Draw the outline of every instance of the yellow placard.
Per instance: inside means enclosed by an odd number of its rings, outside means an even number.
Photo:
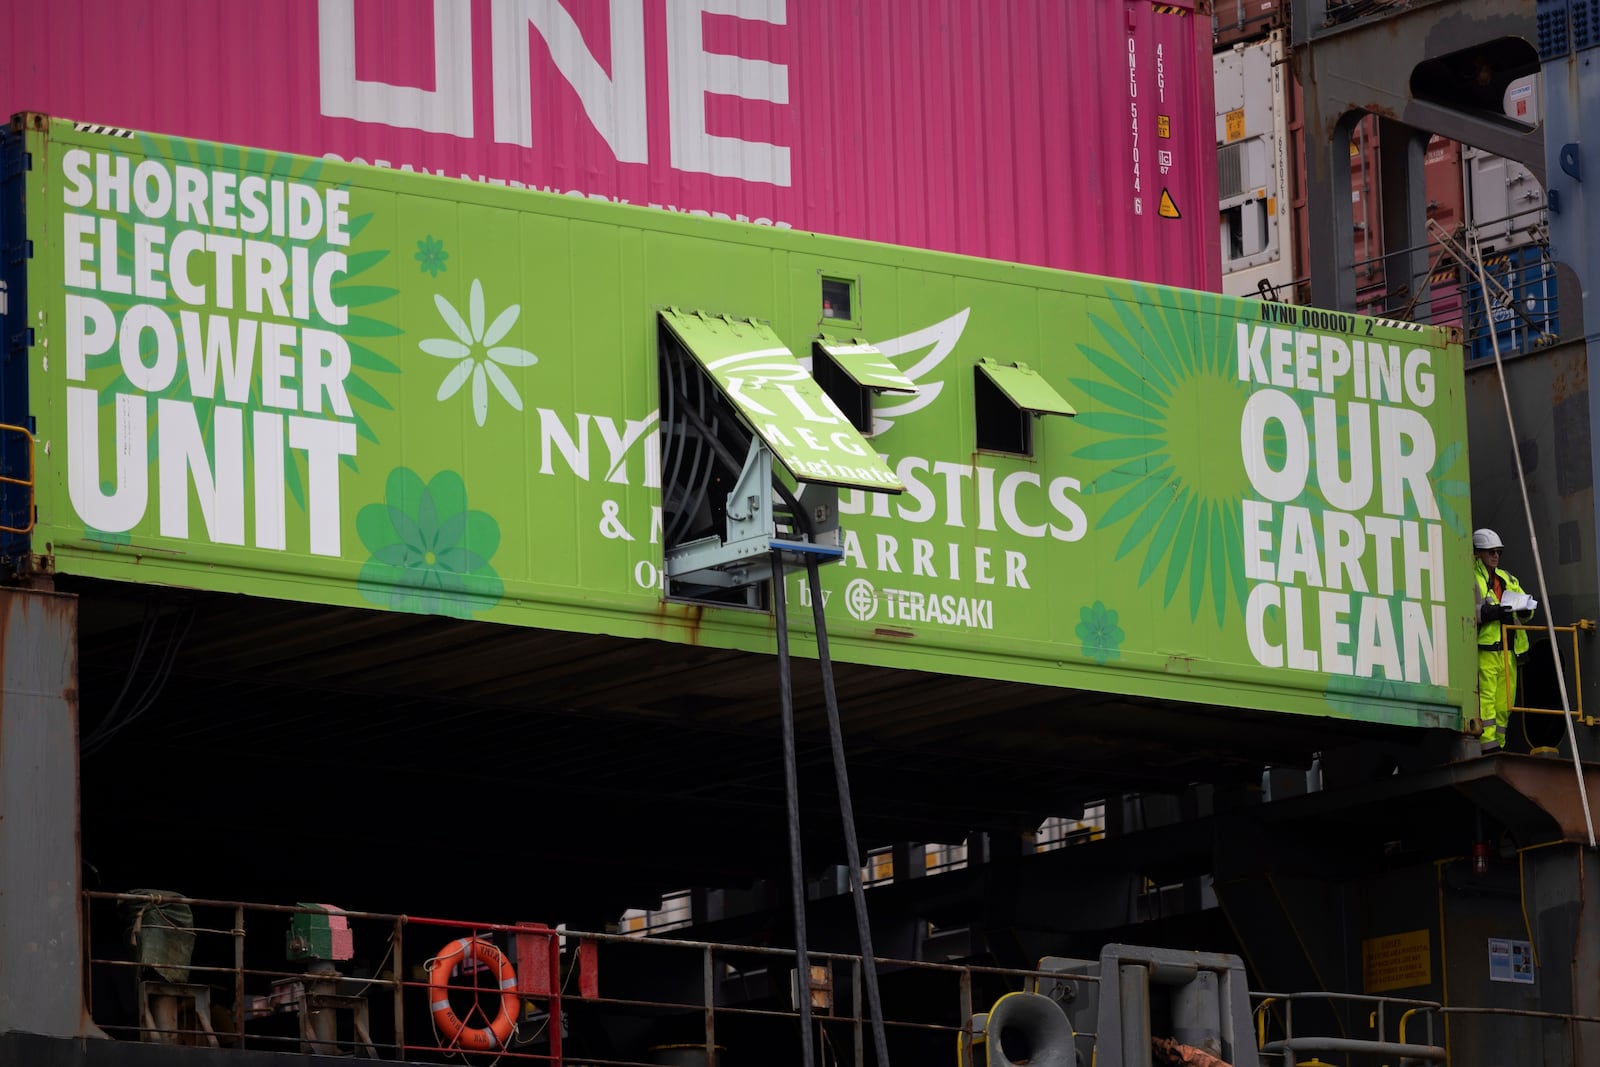
[[[1236,109],[1225,113],[1225,143],[1230,143],[1244,138],[1246,132],[1245,127],[1245,114],[1243,109]]]
[[[1431,985],[1430,932],[1426,929],[1362,940],[1362,964],[1364,993],[1371,994]]]
[[[1171,134],[1171,127],[1170,116],[1165,114],[1158,114],[1157,119],[1157,133],[1159,138],[1170,138]]]
[[[1160,217],[1168,219],[1181,219],[1181,213],[1168,190],[1163,189],[1160,195],[1158,213]]]

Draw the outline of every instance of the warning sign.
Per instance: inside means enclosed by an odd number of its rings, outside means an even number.
[[[1181,214],[1169,191],[1163,188],[1159,202],[1158,213],[1161,217],[1171,219],[1181,219]]]
[[[1171,134],[1171,127],[1170,116],[1165,114],[1157,114],[1157,133],[1159,138],[1170,138]]]
[[[1225,113],[1225,143],[1230,143],[1244,138],[1246,131],[1244,110],[1242,108],[1229,111]]]
[[[1426,929],[1362,940],[1362,967],[1364,992],[1370,994],[1430,985],[1431,978],[1430,932]]]

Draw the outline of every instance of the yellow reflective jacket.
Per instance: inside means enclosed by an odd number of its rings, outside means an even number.
[[[1499,603],[1492,590],[1487,567],[1481,559],[1475,559],[1475,568],[1477,591],[1477,601],[1480,606],[1486,600],[1492,603]],[[1480,649],[1489,647],[1500,648],[1502,639],[1501,623],[1497,620],[1480,624],[1477,639]],[[1519,629],[1512,632],[1511,647],[1513,652],[1520,655],[1526,652],[1529,646],[1528,631]],[[1523,588],[1514,576],[1502,569],[1496,568],[1506,592],[1524,592]],[[1532,621],[1534,612],[1519,612],[1516,616],[1518,624],[1525,624]]]

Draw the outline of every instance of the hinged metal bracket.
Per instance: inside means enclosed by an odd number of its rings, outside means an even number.
[[[801,487],[802,506],[806,509],[812,532],[809,536],[798,530],[781,531],[772,487],[773,455],[761,440],[753,437],[742,468],[727,496],[725,506],[725,536],[709,536],[669,547],[665,554],[665,573],[669,584],[668,595],[691,595],[694,588],[732,589],[757,584],[771,577],[769,554],[775,550],[781,552],[786,570],[801,569],[812,556],[828,563],[842,558],[843,552],[839,542],[837,492],[833,487],[806,485]]]

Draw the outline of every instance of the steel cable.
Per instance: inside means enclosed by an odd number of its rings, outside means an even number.
[[[808,580],[811,596],[838,798],[846,845],[849,885],[854,907],[878,1067],[890,1067],[873,949],[861,875],[861,863],[855,825],[836,693],[829,652],[819,565],[816,555],[807,554]],[[780,587],[776,599],[782,600],[783,592]]]
[[[802,1060],[805,1067],[812,1067],[815,1063],[811,1030],[810,989],[810,971],[806,940],[806,895],[800,832],[793,694],[781,552],[774,551],[771,556],[774,607],[779,675],[792,903],[794,912],[796,962],[795,997],[800,1020]]]
[[[1532,551],[1541,602],[1545,613],[1545,626],[1562,703],[1563,713],[1590,849],[1596,848],[1596,835],[1588,798],[1582,760],[1575,732],[1563,665],[1554,630],[1554,616],[1534,522],[1514,416],[1512,412],[1485,270],[1475,236],[1469,236],[1469,246],[1484,302],[1500,394],[1503,402],[1513,459]]]

